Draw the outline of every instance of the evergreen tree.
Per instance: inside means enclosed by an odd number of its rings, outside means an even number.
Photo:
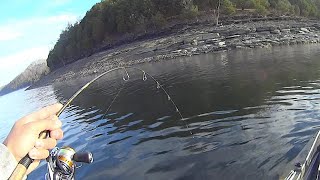
[[[189,20],[196,17],[201,12],[209,12],[215,14],[215,21],[218,22],[220,14],[229,15],[235,13],[237,8],[242,10],[247,9],[253,9],[259,14],[264,15],[268,14],[270,10],[278,12],[282,14],[292,14],[310,17],[319,17],[320,4],[320,0],[102,0],[90,9],[82,20],[72,25],[68,25],[66,29],[61,32],[60,36],[55,45],[48,55],[47,62],[50,69],[56,69],[86,56],[90,55],[98,49],[106,45],[112,44],[118,38],[128,33],[132,34],[137,33],[141,33],[161,28],[165,26],[172,19],[181,20],[181,18]]]

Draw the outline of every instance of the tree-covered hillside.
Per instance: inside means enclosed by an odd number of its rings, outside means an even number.
[[[284,15],[292,15],[310,17],[320,17],[320,0],[104,0],[92,7],[81,21],[67,27],[61,34],[53,49],[49,52],[47,63],[51,70],[56,69],[98,51],[103,48],[113,44],[134,34],[144,33],[159,29],[166,26],[173,21],[181,21],[195,18],[201,14],[210,14],[217,19],[220,14],[231,15],[246,9],[250,9],[252,13],[263,15],[271,14]]]
[[[31,85],[35,82],[37,81],[43,76],[49,73],[49,69],[45,60],[39,60],[31,64],[19,75],[8,84],[0,88],[0,96],[11,92],[17,90]]]

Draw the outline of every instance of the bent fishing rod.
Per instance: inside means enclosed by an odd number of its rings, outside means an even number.
[[[80,94],[93,83],[102,77],[114,71],[122,69],[125,73],[125,76],[123,76],[123,81],[128,81],[130,78],[129,74],[127,70],[128,69],[134,69],[142,72],[143,74],[143,78],[142,76],[143,81],[147,81],[147,74],[157,85],[157,89],[161,89],[166,95],[168,99],[172,104],[182,120],[184,119],[181,112],[180,111],[176,104],[167,92],[159,82],[151,75],[145,71],[141,69],[136,67],[127,66],[124,66],[120,67],[116,67],[118,68],[111,69],[101,74],[90,81],[86,84],[80,89],[69,99],[68,100],[58,112],[56,115],[59,117],[62,113],[67,107],[67,106],[71,104],[76,97]],[[12,180],[21,180],[25,177],[26,173],[27,170],[34,160],[30,158],[28,154],[26,156],[21,159],[15,169],[11,175],[9,179]],[[72,156],[76,156],[77,155],[73,149],[68,147],[64,147],[60,149],[62,150],[61,151],[68,151],[68,153],[64,153],[63,155],[68,155],[68,162],[72,161],[73,160],[77,161],[77,159],[72,159]],[[88,153],[86,154],[82,154],[78,156],[80,156],[79,161],[89,163],[91,163],[93,160],[92,154]],[[47,130],[42,132],[41,132],[39,136],[39,139],[44,139],[48,137],[50,132]],[[51,158],[55,158],[54,156],[58,155],[60,151],[59,150],[59,148],[53,150],[49,157]],[[112,104],[115,100],[117,96],[116,96],[111,104],[108,109],[109,109]],[[71,168],[75,168],[72,166],[67,166],[69,170]],[[187,124],[185,124],[187,128],[189,128]],[[192,131],[189,131],[191,135],[192,135]],[[50,169],[48,166],[48,170],[50,171]],[[74,175],[74,170],[73,173]]]

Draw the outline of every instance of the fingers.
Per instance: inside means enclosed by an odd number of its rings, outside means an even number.
[[[30,157],[31,158],[35,160],[39,160],[46,159],[49,155],[49,151],[45,149],[42,149],[34,148],[28,153]]]
[[[50,137],[56,139],[57,140],[61,140],[63,137],[63,133],[62,129],[55,129],[57,130],[52,130],[50,133]]]
[[[49,120],[33,121],[26,124],[25,123],[25,127],[27,131],[31,131],[31,133],[40,134],[40,132],[41,132],[45,130],[55,130],[61,128],[62,124],[62,122],[57,118],[59,117],[55,116],[54,115],[53,120]]]
[[[62,104],[58,103],[56,104],[54,104],[41,109],[40,110],[33,113],[25,117],[29,120],[30,123],[30,119],[32,121],[41,120],[45,119],[53,115],[56,115],[59,110],[63,107]]]
[[[56,139],[50,138],[46,138],[48,139],[38,139],[35,144],[35,147],[38,149],[52,149],[56,146],[57,142]]]

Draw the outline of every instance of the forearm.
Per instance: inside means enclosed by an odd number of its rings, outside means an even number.
[[[1,144],[0,145],[0,180],[4,180],[8,179],[14,170],[17,164],[17,162],[15,158],[5,145]]]

